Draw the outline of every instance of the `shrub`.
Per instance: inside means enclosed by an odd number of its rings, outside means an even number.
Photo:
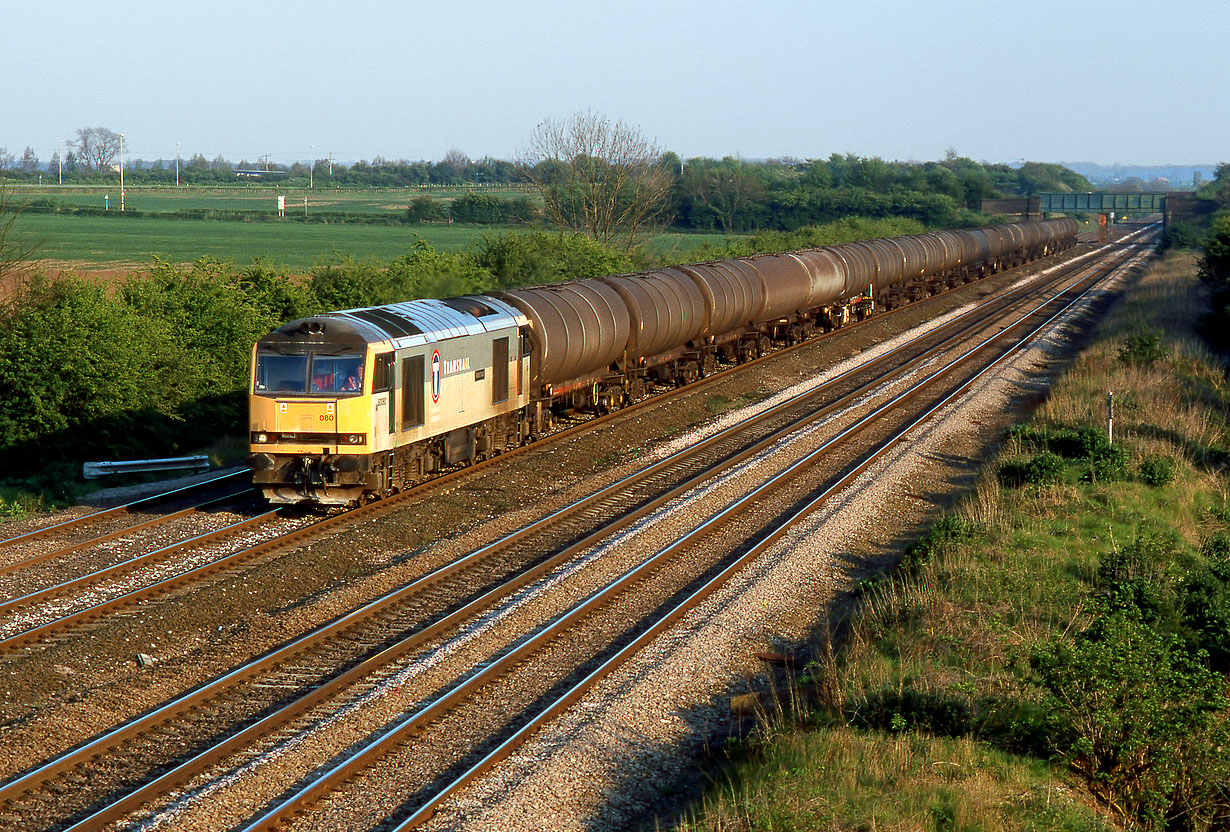
[[[1126,451],[1122,448],[1109,443],[1089,454],[1087,467],[1082,474],[1082,481],[1091,482],[1110,482],[1123,480],[1127,477],[1128,469],[1128,457]]]
[[[1061,484],[1067,481],[1067,471],[1066,466],[1062,458],[1054,453],[1044,452],[1033,457],[1026,465],[1024,470],[1025,482],[1038,485],[1048,485]]]
[[[921,730],[942,736],[961,736],[969,732],[971,725],[971,711],[966,703],[934,692],[917,690],[911,683],[901,688],[888,688],[870,691],[846,709],[846,717],[850,725],[895,733],[913,730]]]
[[[1120,347],[1118,354],[1119,361],[1128,365],[1140,367],[1148,367],[1165,357],[1166,351],[1160,331],[1155,329],[1146,329],[1126,337]]]
[[[902,559],[902,566],[909,570],[914,570],[931,560],[933,556],[956,544],[970,540],[977,534],[977,528],[973,523],[955,515],[946,515],[935,522],[925,536],[915,541],[907,547]]]
[[[414,223],[441,221],[448,219],[448,209],[444,203],[424,194],[417,196],[411,200],[407,208],[407,217],[409,222]]]
[[[1074,429],[1061,429],[1045,436],[1047,447],[1053,452],[1070,459],[1091,458],[1112,446],[1104,430],[1096,427],[1085,426]]]
[[[1221,785],[1230,771],[1226,756],[1210,751],[1230,741],[1223,710],[1227,707],[1221,677],[1191,657],[1174,637],[1148,625],[1137,610],[1118,609],[1102,612],[1087,629],[1070,642],[1057,638],[1035,652],[1032,663],[1050,708],[1060,718],[1063,730],[1056,738],[1056,752],[1089,781],[1091,791],[1126,820],[1152,828],[1174,827],[1178,818],[1186,816],[1189,827],[1224,803]]]
[[[1168,457],[1160,455],[1150,455],[1143,458],[1138,467],[1138,479],[1147,485],[1157,487],[1168,485],[1174,480],[1176,471],[1174,461]]]
[[[1186,631],[1190,652],[1202,651],[1207,654],[1209,666],[1220,673],[1230,673],[1230,557],[1227,553],[1227,538],[1223,532],[1207,542],[1203,550],[1210,562],[1205,569],[1195,570],[1180,583],[1178,591],[1180,611]]]

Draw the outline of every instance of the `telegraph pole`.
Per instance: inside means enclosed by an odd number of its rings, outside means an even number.
[[[124,199],[125,195],[124,186],[124,171],[123,148],[123,134],[120,134],[119,154],[120,156],[120,199],[121,197],[120,208],[122,213],[124,210]]]

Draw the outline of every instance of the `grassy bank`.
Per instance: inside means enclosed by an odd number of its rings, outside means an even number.
[[[862,589],[833,660],[812,663],[799,683],[819,704],[773,719],[733,753],[731,766],[681,828],[688,830],[992,830],[1156,828],[1225,830],[1230,822],[1230,730],[1227,725],[1226,673],[1230,668],[1230,504],[1225,473],[1230,396],[1223,364],[1204,348],[1192,328],[1206,304],[1190,257],[1172,255],[1157,263],[1102,325],[1097,339],[1065,375],[1029,422],[1011,431],[998,458],[989,462],[978,490],[907,553],[899,569]],[[1116,443],[1105,442],[1106,391],[1116,392]]]

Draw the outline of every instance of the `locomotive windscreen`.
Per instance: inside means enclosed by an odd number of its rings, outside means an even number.
[[[324,355],[312,353],[305,355],[285,355],[261,352],[257,356],[254,390],[255,394],[274,395],[281,393],[316,395],[357,395],[363,391],[363,356],[355,354],[333,355]]]

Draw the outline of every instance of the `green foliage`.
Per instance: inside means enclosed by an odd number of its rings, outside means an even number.
[[[919,690],[911,685],[869,691],[850,704],[844,717],[852,726],[898,733],[914,729],[945,736],[963,736],[971,727],[972,715],[968,705],[945,695]]]
[[[807,249],[872,238],[922,233],[926,228],[916,220],[900,219],[870,219],[859,217],[847,217],[826,224],[804,226],[788,232],[774,231],[762,232],[750,238],[732,239],[722,244],[706,246],[699,255],[704,259],[711,259],[747,256],[760,253]]]
[[[359,262],[351,258],[313,270],[310,288],[323,310],[335,310],[392,303],[427,297],[450,297],[482,291],[489,283],[489,276],[462,255],[437,251],[420,239],[405,255],[386,265],[370,262]]]
[[[977,526],[959,515],[945,515],[933,524],[926,535],[913,542],[906,550],[901,561],[902,567],[909,571],[915,571],[941,553],[956,545],[974,539],[978,532]]]
[[[1213,537],[1204,549],[1210,561],[1176,582],[1168,574],[1178,557],[1178,539],[1172,535],[1142,534],[1131,544],[1101,557],[1088,603],[1093,615],[1090,624],[1073,639],[1057,636],[1036,650],[1031,661],[1038,681],[1047,694],[1046,705],[1059,721],[1054,750],[1089,781],[1093,792],[1125,818],[1148,827],[1193,828],[1201,818],[1219,815],[1230,820],[1230,796],[1225,792],[1230,759],[1214,750],[1230,742],[1225,674],[1230,656],[1230,561],[1223,555],[1230,542],[1224,534]]]
[[[451,202],[448,209],[450,218],[455,222],[494,225],[528,224],[535,219],[534,203],[527,197],[523,196],[505,199],[493,194],[477,193],[470,193],[458,197]]]
[[[1137,474],[1139,480],[1147,485],[1158,487],[1168,485],[1174,481],[1176,473],[1175,462],[1169,457],[1155,454],[1144,457],[1139,464]]]
[[[1183,624],[1183,633],[1187,641],[1189,652],[1196,653],[1202,650],[1208,657],[1209,667],[1223,674],[1230,674],[1230,536],[1221,531],[1202,547],[1207,561],[1206,567],[1192,570],[1180,583],[1177,592],[1177,604]]]
[[[1069,459],[1081,459],[1093,457],[1110,447],[1110,443],[1104,430],[1088,426],[1083,426],[1074,429],[1060,428],[1043,432],[1038,436],[1044,441],[1047,448],[1053,452]]]
[[[1036,455],[1024,462],[1009,462],[1001,465],[998,474],[1000,481],[1006,486],[1037,485],[1053,485],[1062,484],[1068,481],[1068,470],[1061,456],[1047,451]]]
[[[1087,465],[1080,475],[1083,482],[1109,482],[1120,481],[1127,478],[1128,472],[1128,454],[1122,447],[1107,443],[1092,451],[1087,457]]]
[[[1162,339],[1162,334],[1160,330],[1150,328],[1133,333],[1125,338],[1118,352],[1119,361],[1130,366],[1143,367],[1149,367],[1166,356],[1167,351]]]
[[[1203,254],[1200,264],[1201,278],[1219,288],[1223,288],[1230,283],[1230,212],[1222,211],[1215,215],[1204,238]]]
[[[1036,651],[1032,662],[1051,709],[1062,718],[1063,732],[1056,737],[1056,750],[1074,769],[1087,778],[1094,793],[1126,818],[1150,828],[1166,827],[1177,815],[1186,815],[1189,823],[1217,809],[1230,768],[1224,755],[1209,752],[1230,742],[1225,719],[1224,680],[1183,649],[1177,638],[1150,625],[1136,608],[1103,609],[1089,627],[1069,642],[1057,637]]]
[[[410,202],[407,209],[407,218],[412,223],[435,222],[447,220],[449,211],[444,203],[424,193],[413,198]]]
[[[633,265],[626,254],[579,234],[532,232],[524,234],[507,234],[484,238],[473,254],[474,265],[490,274],[492,286],[504,288],[560,282],[629,271]]]
[[[1161,244],[1161,249],[1184,249],[1195,250],[1200,248],[1203,238],[1201,233],[1197,227],[1190,223],[1175,221],[1168,224],[1163,233]]]

